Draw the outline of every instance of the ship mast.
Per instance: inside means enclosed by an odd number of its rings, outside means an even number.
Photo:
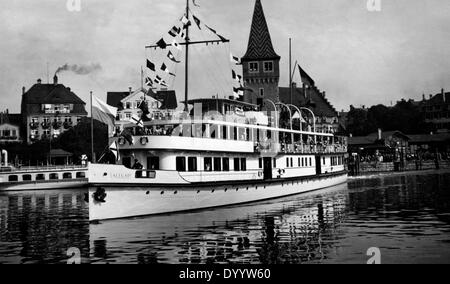
[[[189,94],[188,96],[189,74],[189,26],[188,24],[186,28],[186,32],[185,45],[186,45],[185,52],[185,112],[189,112],[188,102]],[[189,19],[189,1],[191,0],[186,0],[186,18]]]
[[[194,41],[190,41],[189,34],[189,23],[184,27],[185,29],[185,42],[178,44],[182,46],[184,45],[186,46],[185,51],[185,103],[184,101],[185,107],[185,111],[188,112],[189,110],[188,100],[189,100],[189,45],[206,44],[214,44],[227,43],[231,41],[222,37],[220,40],[212,40]],[[186,0],[186,17],[189,21],[190,14],[189,3],[192,0]],[[154,49],[158,48],[158,45],[151,45],[144,48],[149,49]],[[173,44],[167,44],[167,46],[173,46]]]

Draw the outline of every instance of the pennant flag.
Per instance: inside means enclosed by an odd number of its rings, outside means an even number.
[[[116,161],[120,161],[120,157],[119,148],[117,141],[114,141],[110,146],[109,148],[110,150],[114,155],[116,159]]]
[[[238,88],[233,87],[233,91],[235,99],[236,98],[238,98],[242,96],[241,90]]]
[[[118,109],[109,105],[95,96],[92,96],[92,119],[96,120],[105,124],[108,126],[108,133],[113,134],[115,130],[115,117],[116,119]]]
[[[155,72],[156,71],[155,64],[151,62],[147,59],[147,68],[148,68],[153,71]]]
[[[175,26],[168,32],[172,37],[176,37],[179,33],[180,35],[181,29],[181,28]]]
[[[156,44],[158,44],[156,45],[162,49],[166,49],[167,48],[167,44],[162,37]]]
[[[142,118],[140,118],[136,115],[133,115],[131,118],[131,122],[135,123],[136,125],[137,126],[143,128],[144,128],[144,126]]]
[[[233,69],[232,72],[232,79],[238,81],[236,82],[241,83],[242,76],[236,74],[236,73]]]
[[[201,21],[194,15],[192,15],[195,22],[199,29],[201,30],[200,23],[201,25]]]
[[[234,54],[230,54],[231,63],[232,62],[236,64],[240,64],[241,63],[239,58],[234,56],[232,55]]]
[[[146,86],[152,87],[153,85],[153,80],[151,78],[147,77],[145,81]]]
[[[304,84],[309,87],[314,87],[315,85],[315,83],[313,79],[303,70],[299,64],[298,65],[298,66],[302,82]]]
[[[171,73],[165,64],[166,63],[162,63],[161,68],[162,71],[167,73],[173,76],[177,76],[173,73]]]
[[[131,132],[129,131],[131,130],[125,129],[120,135],[120,137],[126,138],[125,139],[129,144],[130,145],[134,145],[134,138]]]
[[[205,25],[209,30],[215,34],[217,34],[216,30],[212,29],[212,28],[205,24]]]
[[[181,50],[181,47],[178,42],[174,39],[172,43],[172,46],[179,50]]]
[[[200,7],[197,3],[196,5],[196,0],[192,0],[192,1],[194,5],[194,6],[199,7]]]
[[[183,29],[185,29],[191,25],[191,21],[184,15],[182,19],[181,18],[181,22],[183,23]]]
[[[181,61],[176,60],[174,56],[171,51],[169,51],[167,57],[172,61],[176,63],[180,63]]]
[[[228,41],[228,40],[219,34],[216,33],[216,34],[220,39],[223,43],[224,42]]]

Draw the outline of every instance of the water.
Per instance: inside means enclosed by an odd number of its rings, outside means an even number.
[[[230,264],[317,263],[364,263],[368,262],[367,250],[373,246],[381,250],[381,263],[450,263],[450,173],[413,174],[352,179],[349,184],[302,195],[244,206],[239,206],[192,213],[103,222],[97,225],[88,225],[88,207],[84,200],[84,191],[47,192],[0,195],[0,263],[67,263],[67,249],[73,247],[80,249],[82,263],[217,263]]]

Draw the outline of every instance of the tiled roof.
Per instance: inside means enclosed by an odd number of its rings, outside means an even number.
[[[5,124],[9,124],[17,126],[20,126],[22,121],[22,117],[21,114],[20,114],[1,113],[0,114],[0,125]]]
[[[270,34],[266,20],[261,2],[261,0],[256,0],[253,17],[250,34],[249,38],[247,51],[242,60],[243,61],[255,60],[264,59],[280,59],[280,57],[274,50]]]
[[[299,107],[308,107],[313,111],[316,116],[323,117],[337,117],[338,113],[331,104],[326,97],[325,97],[316,89],[312,89],[310,88],[306,90],[306,98],[302,88],[293,88],[292,103]],[[284,103],[291,104],[290,93],[290,88],[286,87],[279,87],[279,93],[280,101]]]
[[[23,104],[27,105],[28,104],[76,104],[85,105],[85,102],[83,101],[68,88],[61,84],[36,84],[23,95]]]
[[[122,105],[121,101],[130,95],[130,94],[129,90],[128,92],[108,92],[107,95],[107,104],[113,107],[115,107],[121,110],[123,109],[123,105]]]

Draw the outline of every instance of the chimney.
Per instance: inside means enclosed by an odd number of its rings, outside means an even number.
[[[322,93],[324,98],[326,97],[326,91],[322,91],[324,92]]]
[[[53,78],[53,82],[55,86],[56,85],[58,84],[58,78],[56,74],[55,75]]]
[[[380,129],[378,129],[378,140],[382,140],[382,130]]]
[[[129,87],[129,92],[131,96],[132,93],[132,87]]]
[[[26,86],[22,87],[22,95],[24,95],[26,91],[26,87],[24,87]]]
[[[37,84],[41,85],[40,84],[43,82],[41,81],[43,80],[39,79],[37,80]]]
[[[443,102],[446,103],[446,98],[444,89],[442,87],[441,92],[443,98]]]
[[[430,93],[429,98],[432,99],[433,97],[432,93],[431,95]]]
[[[427,100],[426,99],[426,97],[424,93],[423,95],[423,101]]]

